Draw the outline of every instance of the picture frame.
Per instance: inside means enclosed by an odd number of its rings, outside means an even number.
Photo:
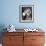
[[[19,8],[19,21],[23,23],[29,23],[34,22],[34,5],[20,5]]]

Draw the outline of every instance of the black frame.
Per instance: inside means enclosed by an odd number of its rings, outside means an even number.
[[[34,5],[21,5],[19,6],[19,21],[23,23],[24,22],[24,23],[30,23],[30,22],[34,22]],[[29,18],[27,16],[28,16],[29,13]],[[28,12],[28,11],[30,11]],[[27,12],[27,13],[26,12]],[[26,17],[27,17],[27,18]]]

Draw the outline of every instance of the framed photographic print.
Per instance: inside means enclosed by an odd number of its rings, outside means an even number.
[[[22,22],[26,23],[30,22],[34,22],[34,5],[20,5],[19,8],[19,13],[20,17],[19,15],[19,21]]]

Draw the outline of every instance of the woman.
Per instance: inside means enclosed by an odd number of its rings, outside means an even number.
[[[31,20],[32,18],[32,13],[30,8],[27,8],[27,10],[26,8],[22,14],[22,19],[25,20]]]

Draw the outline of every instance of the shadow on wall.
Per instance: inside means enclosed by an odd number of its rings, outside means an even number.
[[[2,30],[6,27],[5,26],[4,24],[0,24],[0,43],[2,43],[2,40],[3,32],[7,31],[5,30],[6,31]]]

